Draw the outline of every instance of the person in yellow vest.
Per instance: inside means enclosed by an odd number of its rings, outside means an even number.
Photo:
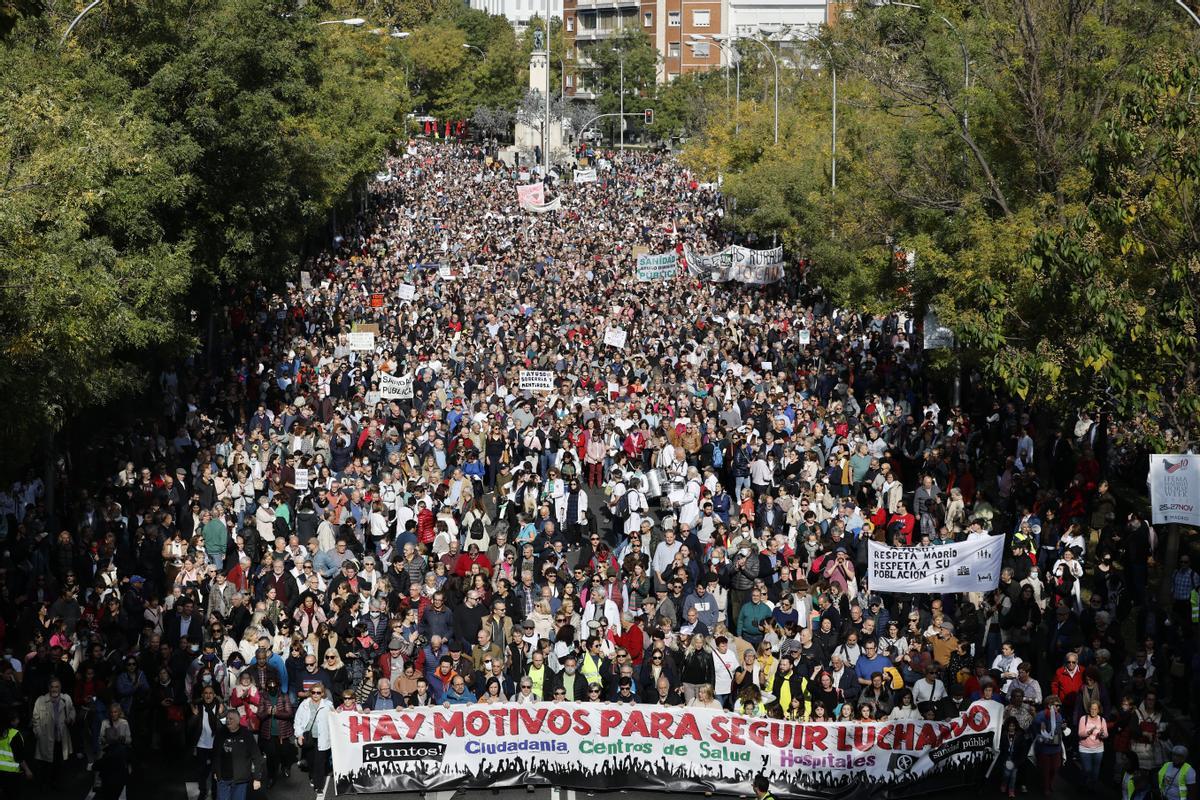
[[[776,671],[771,682],[770,693],[776,697],[779,704],[786,714],[791,709],[793,700],[799,699],[801,706],[797,711],[801,718],[807,718],[811,711],[811,706],[808,696],[807,679],[794,669],[793,660],[788,654],[780,657]]]
[[[3,728],[0,732],[0,797],[16,800],[22,797],[25,783],[34,777],[28,762],[28,748],[21,733],[17,727],[18,715],[14,710],[4,721]]]
[[[1162,800],[1188,800],[1195,797],[1196,773],[1193,767],[1186,762],[1188,751],[1184,745],[1177,745],[1172,748],[1171,755],[1171,760],[1163,764],[1159,770],[1157,776],[1159,791]]]

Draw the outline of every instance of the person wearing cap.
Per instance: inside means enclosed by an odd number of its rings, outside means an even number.
[[[1171,751],[1171,758],[1160,767],[1157,773],[1157,783],[1162,800],[1188,800],[1196,797],[1196,770],[1187,762],[1188,748],[1182,745],[1175,745]]]

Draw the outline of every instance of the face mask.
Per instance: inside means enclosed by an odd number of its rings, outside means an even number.
[[[568,675],[574,675],[576,671],[576,667],[568,666],[564,668],[566,669],[565,670]]]
[[[202,682],[207,685],[212,683],[213,679],[211,675],[203,675]]]

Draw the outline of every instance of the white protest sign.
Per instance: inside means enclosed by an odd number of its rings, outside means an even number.
[[[573,178],[575,184],[579,184],[594,183],[597,179],[597,171],[593,168],[579,169],[575,170]]]
[[[379,391],[381,398],[386,400],[395,399],[412,399],[414,395],[414,378],[409,375],[394,375],[382,372],[379,376]]]
[[[1149,486],[1152,509],[1152,523],[1157,524],[1171,524],[1200,525],[1200,457],[1192,454],[1174,455],[1155,454],[1150,456]]]
[[[416,288],[413,284],[403,283],[399,286],[397,295],[400,300],[405,301],[413,301],[416,297]]]
[[[811,337],[810,331],[806,329],[803,329],[798,332],[798,343],[802,346],[810,345]]]
[[[306,468],[295,468],[295,487],[298,492],[306,492],[309,488],[309,470]]]
[[[650,281],[675,278],[678,271],[678,258],[676,252],[668,252],[660,254],[646,254],[637,256],[636,275],[638,281]]]
[[[952,544],[894,548],[872,540],[868,540],[868,586],[872,592],[931,593],[985,592],[995,589],[998,584],[1004,547],[1004,536],[986,536]]]
[[[438,269],[439,278],[445,280],[454,280],[453,268],[449,265],[441,265]]]
[[[347,343],[352,351],[365,352],[373,351],[375,348],[375,332],[351,332],[347,336]]]
[[[761,363],[761,367],[764,372],[771,372],[773,369],[773,362],[763,361]]]
[[[309,271],[300,271],[300,285],[302,289],[311,289],[311,275]]]
[[[620,349],[624,349],[626,345],[627,335],[626,329],[618,328],[610,328],[605,331],[604,340],[604,344]]]
[[[519,377],[519,388],[523,391],[527,390],[534,391],[551,391],[554,387],[554,381],[553,372],[540,370],[521,370]]]

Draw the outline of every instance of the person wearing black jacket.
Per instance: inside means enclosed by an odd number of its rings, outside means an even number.
[[[264,761],[254,733],[241,727],[239,710],[230,708],[225,714],[225,726],[216,734],[214,742],[213,772],[217,783],[217,800],[246,800],[249,785],[257,792],[261,788],[264,771]]]

